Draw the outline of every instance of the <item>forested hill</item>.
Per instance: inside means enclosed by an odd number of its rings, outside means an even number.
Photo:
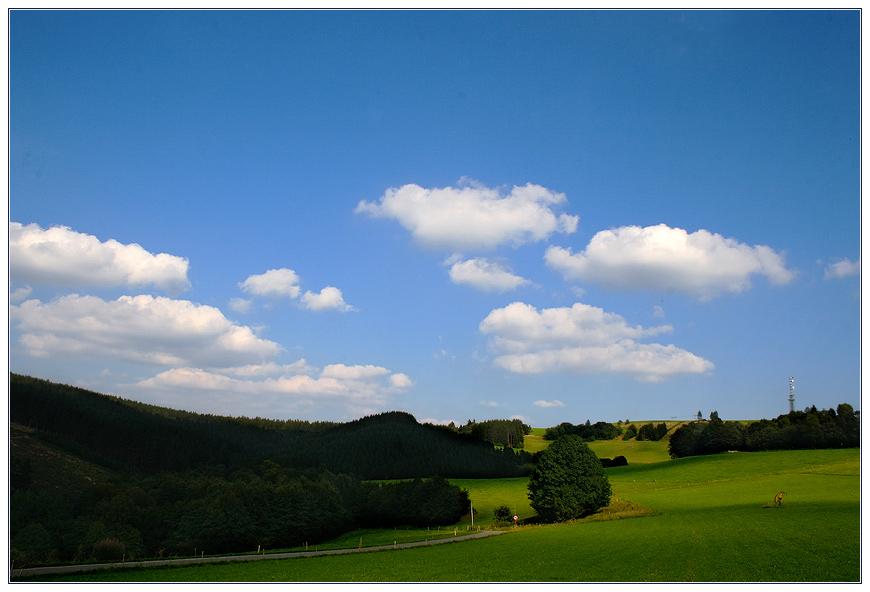
[[[34,378],[10,374],[10,421],[36,429],[40,437],[80,457],[108,467],[148,473],[185,470],[209,465],[236,468],[250,466],[263,460],[270,460],[286,466],[301,468],[325,468],[334,473],[344,473],[364,479],[391,479],[434,476],[479,478],[517,476],[527,471],[525,456],[495,450],[492,444],[436,426],[419,424],[409,413],[393,412],[363,418],[346,424],[235,418],[191,413],[148,405]]]

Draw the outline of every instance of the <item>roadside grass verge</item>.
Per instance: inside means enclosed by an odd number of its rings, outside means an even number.
[[[297,547],[286,549],[269,550],[269,552],[295,552],[373,547],[414,542],[444,539],[469,534],[465,526],[461,525],[423,528],[363,529],[351,531],[333,540],[306,547]]]

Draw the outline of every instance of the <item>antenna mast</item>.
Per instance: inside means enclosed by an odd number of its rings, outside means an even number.
[[[794,403],[795,399],[794,394],[794,378],[789,376],[789,405],[790,413],[794,411]]]

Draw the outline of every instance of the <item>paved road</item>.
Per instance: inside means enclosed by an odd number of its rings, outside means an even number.
[[[504,533],[506,531],[482,531],[476,533],[448,538],[380,546],[314,551],[252,555],[222,556],[215,557],[136,561],[96,564],[86,564],[16,569],[11,573],[13,577],[79,572],[104,569],[136,567],[171,566],[205,563],[210,563],[236,561],[248,561],[270,559],[279,559],[365,552],[422,546],[475,539]]]

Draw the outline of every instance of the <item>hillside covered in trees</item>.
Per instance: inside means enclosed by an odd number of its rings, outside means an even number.
[[[10,518],[11,558],[19,567],[53,561],[77,561],[249,551],[315,544],[356,528],[453,524],[469,509],[468,493],[449,483],[445,477],[512,477],[529,473],[531,454],[497,449],[491,442],[441,426],[419,424],[410,414],[394,411],[342,424],[208,416],[156,407],[12,373],[10,377]],[[375,480],[404,479],[391,484]]]
[[[245,467],[264,460],[299,469],[324,467],[337,474],[343,473],[363,479],[398,479],[436,476],[462,478],[511,477],[529,473],[528,455],[496,450],[493,444],[470,433],[457,432],[444,427],[418,423],[411,414],[392,412],[363,418],[349,423],[319,423],[213,416],[166,409],[38,379],[12,374],[10,378],[10,413],[12,422],[36,429],[40,438],[74,451],[77,455],[108,467],[145,472],[180,471],[206,466],[221,465],[231,469]]]
[[[860,447],[860,414],[845,402],[835,409],[819,410],[814,406],[801,411],[793,411],[771,420],[764,419],[748,423],[721,420],[716,412],[712,412],[710,422],[700,421],[692,422],[678,429],[670,436],[669,451],[672,458],[719,453],[727,451],[747,451]]]

